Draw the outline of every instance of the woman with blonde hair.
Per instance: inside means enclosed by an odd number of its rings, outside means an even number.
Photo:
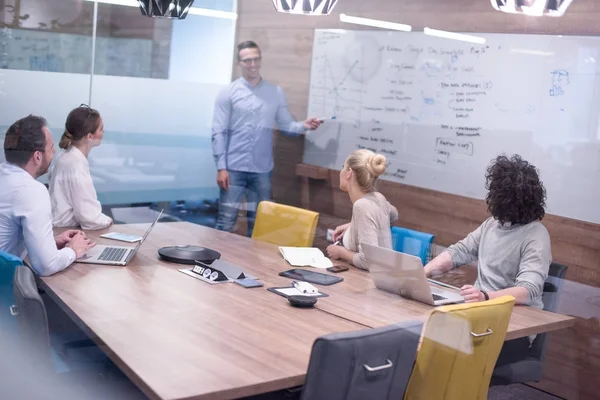
[[[58,146],[65,150],[59,157],[51,171],[49,188],[52,205],[53,223],[54,227],[63,227],[80,226],[85,230],[95,230],[104,228],[112,224],[112,219],[103,213],[93,183],[89,167],[88,156],[92,148],[100,145],[103,137],[104,128],[102,119],[98,111],[85,105],[81,105],[70,112],[65,123],[65,129]]]
[[[351,222],[336,228],[333,235],[333,242],[341,241],[341,245],[330,245],[327,249],[328,256],[333,259],[341,259],[349,262],[359,268],[369,270],[362,249],[362,243],[372,244],[387,248],[392,248],[392,240],[390,224],[398,218],[397,209],[389,203],[381,193],[375,191],[374,185],[379,176],[386,171],[386,157],[368,150],[362,149],[353,152],[347,159],[340,174],[340,189],[348,193],[353,205]]]

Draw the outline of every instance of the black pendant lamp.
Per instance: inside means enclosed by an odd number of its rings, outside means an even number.
[[[142,15],[153,17],[173,19],[185,19],[192,5],[194,0],[138,0],[139,5]]]
[[[274,7],[278,12],[294,14],[315,15],[328,15],[332,10],[338,1],[339,0],[273,0]]]
[[[571,4],[573,0],[491,0],[492,6],[497,10],[508,13],[520,14],[524,14],[532,16],[548,16],[559,17],[564,15],[567,9]]]

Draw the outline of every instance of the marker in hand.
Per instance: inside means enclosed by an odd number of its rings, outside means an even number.
[[[322,117],[317,119],[322,123],[323,123],[327,120],[334,120],[338,118],[336,116],[332,116],[330,117]]]

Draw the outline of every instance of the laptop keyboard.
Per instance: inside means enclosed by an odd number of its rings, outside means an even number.
[[[131,249],[121,248],[116,248],[108,247],[103,250],[103,251],[98,258],[99,260],[106,261],[119,261],[122,259],[126,252],[130,250]]]
[[[436,294],[432,294],[433,296],[433,300],[436,301],[442,300],[446,300],[447,298]]]

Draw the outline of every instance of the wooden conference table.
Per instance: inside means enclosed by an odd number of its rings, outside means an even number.
[[[304,380],[314,339],[325,334],[378,327],[406,320],[426,320],[432,307],[377,290],[366,272],[353,268],[342,274],[344,282],[319,288],[330,296],[319,299],[315,309],[298,309],[290,306],[285,298],[267,291],[268,287],[291,285],[289,279],[277,275],[291,267],[283,260],[276,246],[186,222],[158,223],[128,266],[120,267],[76,263],[65,271],[42,279],[48,293],[86,330],[111,358],[145,394],[154,399],[221,399],[242,397],[300,385]],[[220,251],[222,259],[239,266],[262,281],[265,287],[247,289],[235,284],[208,284],[177,271],[185,266],[165,262],[158,259],[157,249],[164,246],[185,244],[200,245]],[[573,318],[524,307],[515,307],[506,339],[511,339],[569,327],[574,324]],[[87,235],[102,244],[120,243],[99,238],[100,234],[111,231],[142,235],[149,224],[119,225]]]

